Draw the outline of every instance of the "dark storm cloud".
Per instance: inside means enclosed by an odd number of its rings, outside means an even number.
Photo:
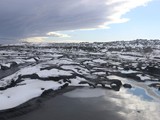
[[[118,3],[113,0],[1,0],[0,3],[0,39],[18,39],[30,37],[35,37],[44,36],[49,32],[55,31],[72,30],[78,29],[95,28],[108,22],[108,23],[117,22],[110,16],[113,16],[111,15],[118,12],[118,10],[114,8],[117,5],[121,5],[127,1],[128,0],[120,0]],[[150,0],[139,0],[144,3]],[[108,3],[110,4],[105,4]]]

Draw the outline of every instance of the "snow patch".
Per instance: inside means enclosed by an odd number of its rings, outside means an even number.
[[[47,89],[51,89],[56,90],[62,85],[58,83],[53,81],[48,81],[34,80],[26,79],[25,81],[20,84],[26,84],[24,85],[20,85],[16,87],[10,88],[6,89],[8,90],[2,91],[1,90],[0,98],[1,102],[0,103],[0,110],[8,109],[11,108],[21,105],[23,103],[28,101],[29,100],[39,96],[42,94],[43,90],[40,89],[42,88]]]

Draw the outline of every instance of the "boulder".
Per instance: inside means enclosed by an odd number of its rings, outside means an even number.
[[[132,85],[128,84],[123,84],[123,87],[126,88],[132,88]]]
[[[114,79],[112,80],[111,81],[110,85],[113,90],[118,91],[119,91],[122,85],[122,82],[119,80]]]

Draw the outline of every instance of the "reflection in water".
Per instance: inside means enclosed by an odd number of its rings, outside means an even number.
[[[140,88],[132,88],[134,89],[129,89],[128,92],[132,93],[132,94],[140,97],[144,99],[145,100],[152,101],[154,99],[152,97],[148,95],[144,89]]]
[[[64,94],[65,96],[73,98],[81,98],[81,101],[84,97],[85,99],[88,98],[95,99],[95,97],[99,98],[100,99],[104,99],[104,100],[112,102],[112,108],[114,108],[113,113],[116,109],[121,108],[117,111],[118,113],[118,114],[122,116],[127,120],[159,120],[160,116],[160,102],[156,100],[147,94],[144,89],[140,88],[132,89],[129,90],[124,88],[121,88],[120,91],[116,92],[111,90],[99,89],[80,88],[80,89],[75,90]],[[110,108],[106,106],[105,108],[109,110]],[[102,105],[105,106],[105,104]]]
[[[156,98],[158,100],[160,100],[160,91],[156,90],[158,89],[153,87],[148,86],[153,83],[157,83],[157,81],[152,81],[138,82],[137,80],[131,79],[126,78],[115,75],[109,75],[111,76],[107,76],[107,78],[111,79],[115,79],[122,80],[120,81],[124,84],[127,83],[131,84],[133,88],[128,90],[129,93],[130,91],[130,93],[135,95],[140,96],[145,100],[149,100],[150,101]],[[121,88],[122,90],[122,87]]]
[[[153,98],[152,98],[146,94],[144,90],[139,88],[132,91],[132,95],[131,92],[126,89],[122,89],[118,92],[114,94],[116,94],[116,97],[112,96],[111,100],[119,106],[123,106],[123,110],[118,113],[126,117],[127,120],[159,120],[160,116],[160,101],[158,101]],[[142,95],[137,95],[136,93],[140,94],[137,92],[140,92],[141,94]],[[153,101],[149,101],[150,97],[152,100]],[[144,99],[145,97],[145,101]],[[107,97],[106,98],[107,100]]]

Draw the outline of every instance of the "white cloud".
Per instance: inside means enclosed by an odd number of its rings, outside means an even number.
[[[120,23],[125,22],[129,20],[129,18],[123,18],[122,15],[137,7],[146,5],[150,0],[136,0],[138,1],[132,0],[11,0],[1,0],[0,9],[0,38],[10,38],[17,39],[28,38],[33,37],[46,36],[46,34],[59,37],[68,37],[68,35],[64,35],[53,33],[57,31],[72,30],[87,29],[100,28],[108,28],[109,25],[115,23]]]
[[[63,34],[55,32],[49,32],[45,35],[55,37],[63,37],[61,38],[71,37],[69,35],[65,34]]]
[[[110,15],[107,16],[108,20],[109,21],[107,21],[102,25],[101,25],[102,27],[106,26],[110,24],[117,23],[121,23],[129,21],[129,18],[123,18],[122,15],[126,14],[126,13],[131,11],[133,9],[140,6],[144,6],[149,2],[153,0],[137,0],[139,1],[131,0],[109,0],[111,1],[107,0],[109,1],[106,3],[108,6],[112,6],[112,9],[110,11]]]
[[[25,42],[38,43],[75,43],[86,42],[82,40],[73,40],[69,39],[59,40],[54,39],[56,38],[44,37],[28,37],[30,38],[21,39],[20,42]]]
[[[47,37],[31,37],[23,39],[19,40],[21,41],[24,42],[30,42],[39,43],[46,42]]]

